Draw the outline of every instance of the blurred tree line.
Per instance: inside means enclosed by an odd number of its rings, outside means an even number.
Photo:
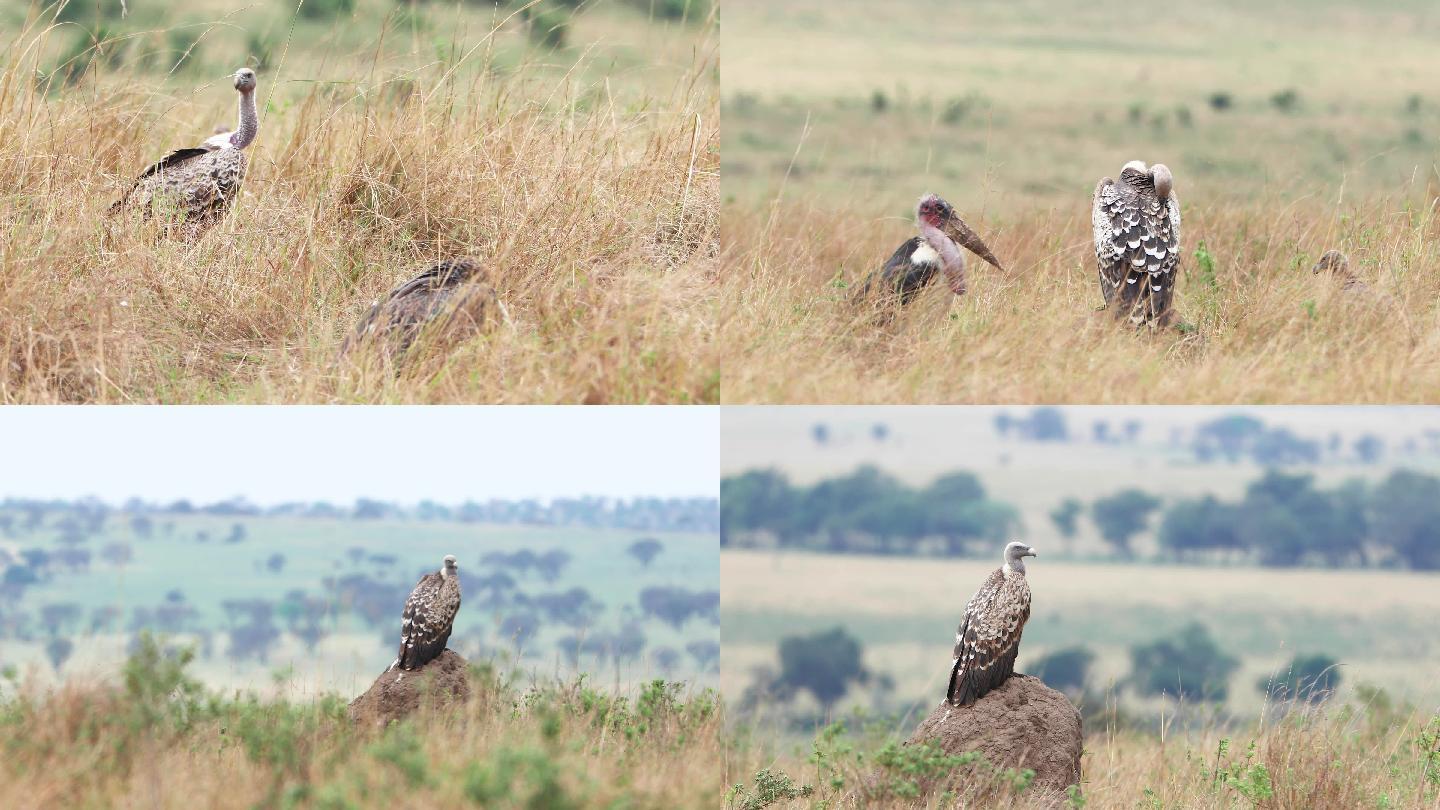
[[[1397,470],[1375,484],[1354,478],[1331,488],[1318,487],[1313,475],[1270,470],[1248,486],[1243,497],[1232,501],[1209,495],[1172,501],[1138,488],[1126,488],[1086,504],[1070,497],[1048,513],[1055,532],[1069,541],[1076,537],[1084,517],[1121,559],[1135,559],[1134,540],[1153,533],[1158,559],[1194,563],[1255,563],[1266,566],[1367,566],[1440,570],[1440,478],[1411,470]],[[977,477],[964,471],[946,474],[925,487],[913,488],[870,465],[849,474],[800,487],[776,470],[753,470],[721,480],[720,531],[722,546],[798,548],[840,553],[957,556],[973,551],[992,555],[995,545],[1023,531],[1015,506],[989,498]]]
[[[894,679],[865,666],[863,644],[841,626],[808,634],[784,637],[778,645],[778,668],[761,667],[754,671],[752,684],[742,698],[742,707],[749,710],[763,701],[792,702],[802,693],[808,693],[820,704],[822,715],[829,720],[837,703],[855,688],[869,688],[882,698],[894,691]],[[1194,621],[1172,632],[1132,646],[1129,651],[1130,672],[1113,683],[1113,689],[1145,698],[1164,698],[1191,703],[1224,703],[1230,695],[1231,680],[1239,668],[1239,658],[1225,652],[1204,625]],[[1269,700],[1320,703],[1332,696],[1341,684],[1340,662],[1323,654],[1299,654],[1275,673],[1259,679],[1253,687]],[[1103,694],[1112,685],[1097,683],[1091,670],[1097,655],[1088,647],[1078,645],[1053,650],[1024,664],[1021,670],[1037,677],[1078,704],[1093,709],[1106,704]],[[949,667],[949,658],[937,656],[936,667]]]
[[[1354,478],[1330,489],[1317,487],[1313,476],[1271,470],[1248,487],[1243,498],[1229,503],[1210,496],[1178,501],[1163,512],[1156,537],[1162,554],[1180,560],[1240,557],[1268,566],[1322,565],[1332,567],[1378,565],[1426,570],[1440,569],[1440,478],[1408,470],[1397,470],[1375,485]]]
[[[721,546],[765,544],[840,552],[958,555],[964,553],[968,544],[975,541],[1002,542],[1019,527],[1019,516],[1013,506],[989,499],[977,477],[967,472],[948,473],[924,488],[913,488],[872,466],[862,466],[850,475],[823,480],[810,487],[793,485],[784,474],[773,470],[755,470],[721,480]]]
[[[1249,462],[1262,466],[1335,464],[1339,463],[1376,464],[1387,455],[1387,443],[1378,435],[1369,432],[1347,438],[1336,432],[1322,438],[1302,436],[1283,426],[1272,426],[1251,415],[1237,412],[1200,423],[1191,430],[1173,426],[1165,443],[1151,443],[1173,452],[1188,453],[1195,463],[1208,464]],[[1071,426],[1068,416],[1073,412],[1044,405],[1019,414],[1001,410],[993,419],[994,430],[1002,439],[1038,443],[1067,443],[1085,441],[1086,431]],[[1147,426],[1142,420],[1131,418],[1108,420],[1102,418],[1091,421],[1089,435],[1092,444],[1138,446]],[[1425,430],[1419,435],[1404,438],[1395,449],[1412,457],[1423,452],[1440,456],[1440,430]]]
[[[232,518],[281,517],[351,520],[396,520],[625,529],[639,531],[672,531],[717,532],[719,527],[719,505],[715,498],[645,498],[619,499],[587,496],[543,501],[536,499],[494,499],[448,504],[428,500],[412,505],[361,497],[351,505],[297,501],[261,506],[239,497],[199,505],[184,498],[163,504],[132,497],[118,508],[90,496],[73,500],[12,498],[0,499],[0,537],[13,538],[38,532],[57,531],[63,538],[102,534],[110,517],[123,514],[137,536],[152,536],[156,517],[201,515]],[[225,542],[243,542],[244,526],[232,530]]]

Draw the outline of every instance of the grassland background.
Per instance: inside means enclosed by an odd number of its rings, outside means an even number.
[[[626,689],[664,673],[652,656],[663,645],[681,653],[671,676],[703,688],[718,677],[684,653],[687,643],[718,640],[718,627],[700,617],[676,628],[644,614],[637,603],[640,592],[650,586],[674,586],[696,591],[719,589],[713,535],[654,532],[664,548],[647,569],[624,551],[641,535],[617,530],[507,526],[392,520],[365,521],[312,518],[234,518],[158,515],[152,537],[138,536],[124,518],[114,517],[84,545],[96,553],[88,570],[57,570],[3,610],[9,630],[0,641],[0,664],[38,685],[65,680],[95,681],[115,676],[140,628],[135,609],[155,609],[176,589],[196,612],[193,623],[168,641],[201,649],[192,672],[212,688],[245,688],[309,699],[323,693],[359,694],[394,658],[404,597],[372,628],[356,611],[330,598],[324,580],[358,573],[408,590],[423,572],[436,570],[445,553],[458,556],[464,601],[449,646],[476,663],[488,661],[523,675],[566,680],[584,671],[597,684]],[[520,644],[500,626],[507,616],[534,612],[512,605],[487,605],[479,584],[498,570],[480,561],[488,552],[530,550],[538,554],[555,547],[573,556],[554,583],[512,572],[519,591],[533,596],[584,587],[599,604],[589,628],[570,628],[545,620],[534,637]],[[322,624],[329,633],[313,648],[275,619],[282,632],[265,660],[229,658],[225,601],[263,599],[278,603],[292,590],[330,602]],[[639,623],[648,644],[637,659],[620,663],[583,654],[575,665],[555,647],[560,638],[577,631],[614,632],[631,620]],[[40,618],[44,605],[77,604],[82,612],[60,635],[74,642],[74,653],[57,672],[47,659]],[[0,538],[0,544],[15,558],[22,548],[58,549],[49,523],[39,532]],[[112,542],[129,544],[134,558],[121,567],[107,562],[98,551]],[[113,630],[91,630],[91,617],[101,608],[119,608],[121,617]],[[246,540],[233,544],[224,541],[236,523],[246,527]],[[276,552],[286,557],[282,570],[271,572],[264,564]],[[349,549],[365,550],[357,562]]]
[[[723,92],[725,196],[747,206],[770,202],[789,171],[786,200],[825,200],[831,209],[912,218],[914,199],[928,189],[939,192],[973,217],[998,216],[1042,205],[1085,208],[1096,181],[1135,157],[1175,168],[1179,198],[1192,205],[1262,199],[1270,192],[1318,194],[1325,203],[1370,192],[1390,196],[1411,182],[1431,183],[1440,129],[1440,101],[1431,82],[1438,61],[1430,44],[1440,29],[1440,11],[1417,0],[1383,0],[1360,7],[1328,0],[1292,3],[1213,0],[1134,13],[1132,4],[1111,0],[1080,5],[1039,0],[951,3],[917,0],[881,4],[860,0],[802,0],[780,4],[738,0],[725,5]],[[1289,112],[1276,108],[1272,96],[1293,89],[1299,99]],[[1233,97],[1230,110],[1213,110],[1208,100],[1218,92]],[[886,99],[884,111],[874,109],[877,93]],[[1190,126],[1180,122],[1180,109],[1188,110]]]
[[[1171,500],[1208,494],[1234,501],[1265,469],[1248,461],[1203,463],[1190,448],[1198,426],[1239,412],[1307,440],[1340,440],[1320,464],[1285,467],[1331,488],[1352,477],[1373,482],[1399,467],[1434,474],[1439,464],[1434,408],[1067,407],[1060,409],[1071,438],[1063,442],[1031,442],[996,430],[997,416],[1025,417],[1029,408],[1013,407],[893,407],[726,408],[722,418],[722,471],[728,476],[759,469],[778,469],[798,488],[872,465],[916,489],[959,469],[977,474],[988,497],[1015,506],[1023,524],[1018,536],[1041,551],[1027,566],[1034,599],[1016,670],[1026,673],[1043,654],[1081,644],[1096,653],[1085,707],[1084,806],[1095,808],[1368,806],[1431,808],[1440,779],[1426,726],[1435,727],[1440,643],[1432,617],[1440,606],[1440,578],[1433,573],[1375,569],[1269,569],[1240,564],[1156,564],[1153,530],[1136,538],[1137,563],[1118,562],[1085,516],[1073,541],[1061,537],[1048,513],[1068,496],[1086,502],[1134,486]],[[866,796],[863,786],[876,784],[878,751],[909,734],[942,698],[955,626],[980,581],[999,564],[998,554],[961,559],[813,553],[795,550],[725,548],[721,550],[723,689],[733,738],[724,781],[756,792],[758,771],[782,772],[815,792],[807,798],[775,801],[774,807],[950,807],[946,800]],[[871,684],[853,687],[828,719],[844,720],[847,731],[827,743],[820,704],[804,692],[792,703],[744,701],[760,670],[777,673],[779,640],[838,627],[860,641]],[[1139,696],[1126,685],[1130,646],[1155,641],[1193,621],[1204,624],[1222,651],[1239,659],[1224,706],[1214,709]],[[1296,654],[1324,653],[1339,660],[1342,686],[1324,711],[1291,717],[1256,689],[1257,680],[1279,674]],[[1213,774],[1216,765],[1263,766],[1274,794],[1258,799]],[[1138,424],[1135,440],[1096,441],[1091,426],[1104,421],[1114,435],[1130,420]],[[1379,461],[1365,461],[1348,448],[1366,434],[1377,437],[1384,449]],[[1037,795],[1021,793],[994,804],[1003,807],[1053,806]],[[883,772],[895,779],[911,778],[924,768],[910,759]]]
[[[718,398],[718,364],[711,350],[718,194],[718,57],[713,18],[665,19],[640,4],[608,0],[558,12],[547,2],[545,19],[567,25],[558,48],[510,5],[359,0],[351,10],[306,17],[286,2],[161,4],[140,1],[126,20],[88,13],[119,4],[75,2],[75,21],[49,27],[24,3],[0,8],[0,228],[0,399],[29,402],[376,402],[697,402]],[[171,149],[199,142],[218,124],[233,125],[235,98],[226,76],[243,63],[257,67],[262,118],[246,184],[232,214],[193,246],[152,240],[146,225],[108,223],[103,214],[141,169]],[[340,341],[375,299],[439,256],[473,254],[487,264],[506,310],[488,335],[412,359],[398,376],[368,357],[352,367],[333,364]],[[85,67],[64,80],[64,65]]]
[[[1436,701],[1434,678],[1440,667],[1440,645],[1430,617],[1436,607],[1440,576],[1419,573],[1241,569],[1088,563],[1037,558],[1028,575],[1035,598],[1016,671],[1052,650],[1082,644],[1097,653],[1092,675],[1100,689],[1121,684],[1129,670],[1129,647],[1153,640],[1199,619],[1227,652],[1243,661],[1233,678],[1227,708],[1243,716],[1256,715],[1264,702],[1254,685],[1262,676],[1281,675],[1294,654],[1322,652],[1340,659],[1347,684],[1368,683],[1427,705]],[[725,692],[738,696],[750,682],[751,667],[772,664],[780,638],[842,627],[864,643],[866,666],[895,678],[896,699],[924,715],[943,694],[949,666],[949,644],[966,602],[997,562],[983,560],[945,561],[726,550],[721,555]],[[862,691],[851,698],[851,705],[869,706],[873,696]],[[834,594],[846,595],[837,606]]]
[[[860,2],[766,4],[741,0],[727,5],[724,76],[722,328],[726,402],[1385,402],[1425,400],[1440,390],[1436,250],[1440,102],[1429,79],[1440,65],[1428,43],[1440,24],[1436,8],[1406,0],[1371,4],[1202,2],[1135,14],[1127,4]],[[1137,339],[1099,316],[1088,209],[1095,182],[1133,158],[1170,165],[1185,215],[1177,310],[1186,330]],[[952,200],[1008,267],[1004,274],[972,260],[971,292],[960,300],[933,290],[889,325],[847,306],[848,288],[913,233],[913,201],[928,190]],[[1329,247],[1345,250],[1374,296],[1346,296],[1307,269]],[[1211,260],[1202,264],[1192,254],[1203,241]],[[1230,97],[1223,111],[1210,103],[1218,93]]]

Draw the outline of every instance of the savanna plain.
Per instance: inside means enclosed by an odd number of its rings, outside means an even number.
[[[924,0],[767,3],[739,0],[726,4],[723,77],[722,346],[725,402],[876,402],[1289,403],[1432,401],[1440,387],[1440,219],[1437,215],[1440,103],[1431,80],[1440,64],[1430,43],[1440,26],[1433,3],[1387,0],[1360,8],[1330,1],[1193,3],[1136,16],[1129,4],[1043,2],[942,4]],[[1090,215],[1094,185],[1133,159],[1170,166],[1183,216],[1175,328],[1137,334],[1100,313]],[[852,306],[852,290],[914,232],[914,201],[928,191],[948,199],[1002,261],[1004,273],[969,256],[970,290],[958,299],[936,283],[901,313]],[[1330,248],[1343,251],[1365,289],[1358,293],[1310,267]]]
[[[1407,424],[1326,426],[1323,409],[1300,409],[1310,421],[1276,422],[1267,414],[1199,419],[1153,409],[985,409],[981,415],[915,416],[916,409],[782,409],[769,421],[742,413],[743,442],[727,435],[727,471],[722,483],[722,685],[730,740],[725,767],[733,807],[1395,807],[1434,808],[1440,800],[1440,720],[1435,677],[1440,668],[1434,533],[1422,527],[1440,485],[1440,434]],[[944,697],[955,625],[1009,538],[1020,538],[1040,551],[1026,568],[1033,599],[1015,668],[1064,693],[1084,718],[1083,781],[1068,796],[1036,791],[1025,771],[963,758],[925,743],[902,744]],[[961,439],[930,435],[924,419],[968,426]],[[1042,423],[1060,431],[1037,439]]]
[[[42,501],[10,498],[0,507],[0,804],[6,807],[522,807],[708,807],[723,791],[713,762],[720,738],[721,706],[714,688],[720,651],[713,499],[633,502],[630,522],[597,519],[598,503],[577,501],[550,509],[531,501],[409,507],[373,500],[353,504],[295,503],[262,509],[246,502],[105,505],[94,500]],[[399,637],[401,609],[421,572],[433,572],[447,552],[458,556],[464,600],[447,647],[464,660],[470,700],[460,703],[425,692],[415,713],[379,727],[347,712],[347,704],[391,663]]]
[[[718,193],[717,11],[707,2],[408,2],[353,0],[164,3],[75,0],[5,4],[0,19],[0,402],[632,402],[704,403],[718,399],[719,367],[713,343]],[[106,213],[142,170],[173,149],[198,145],[220,125],[234,126],[236,97],[227,77],[240,66],[257,71],[260,128],[239,195],[223,219],[197,240],[160,239],[154,223]],[[399,365],[372,354],[338,359],[340,344],[373,302],[432,262],[463,254],[483,264],[498,301],[484,332],[449,346],[422,342]]]

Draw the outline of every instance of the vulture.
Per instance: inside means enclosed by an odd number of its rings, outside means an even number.
[[[1342,252],[1334,249],[1326,251],[1312,268],[1312,273],[1316,274],[1327,273],[1339,283],[1343,291],[1351,293],[1367,293],[1370,287],[1363,281],[1357,278],[1350,270],[1348,257]]]
[[[972,704],[993,689],[998,688],[1013,672],[1022,631],[1030,613],[1031,593],[1026,580],[1024,557],[1038,556],[1032,546],[1016,541],[1005,546],[1003,566],[991,573],[968,603],[956,636],[947,700],[952,706],[964,706]]]
[[[235,131],[219,131],[196,147],[178,149],[145,170],[127,193],[109,208],[112,215],[128,208],[138,207],[146,219],[158,215],[168,220],[167,225],[178,225],[181,234],[193,238],[220,219],[233,201],[245,174],[247,161],[244,151],[253,141],[258,131],[258,120],[255,103],[256,75],[252,69],[242,68],[233,74],[233,84],[239,95],[238,125]]]
[[[398,656],[389,669],[399,668],[402,672],[397,677],[397,683],[403,676],[403,671],[418,669],[444,652],[453,628],[453,622],[461,603],[461,592],[456,556],[447,554],[439,571],[422,576],[407,599],[402,613],[402,635]]]
[[[884,294],[898,295],[901,304],[906,304],[940,272],[955,295],[962,295],[966,290],[965,262],[960,246],[964,247],[1002,271],[1003,267],[983,241],[957,214],[951,204],[934,194],[928,194],[920,199],[916,209],[916,219],[920,234],[904,242],[878,271],[871,273],[857,290],[857,300],[870,294],[873,288]]]
[[[341,346],[340,355],[342,359],[361,343],[378,343],[386,355],[395,358],[403,356],[423,330],[430,324],[436,324],[449,338],[458,339],[481,329],[494,320],[494,313],[486,311],[497,306],[495,293],[481,264],[472,258],[455,258],[438,262],[389,292],[373,305]]]
[[[1169,169],[1161,163],[1148,168],[1140,161],[1131,161],[1122,168],[1119,183],[1105,176],[1094,191],[1092,219],[1100,285],[1105,309],[1110,309],[1116,318],[1126,318],[1136,326],[1166,326],[1172,317],[1171,304],[1180,256],[1180,206],[1173,192],[1173,178]]]

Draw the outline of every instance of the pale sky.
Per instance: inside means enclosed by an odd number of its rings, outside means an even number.
[[[0,409],[0,497],[71,498],[92,495],[116,504],[134,495],[153,502],[186,498],[200,504],[240,496],[262,505],[294,500],[346,503],[363,496],[409,504],[428,499],[450,504],[468,499],[594,496],[718,497],[719,408],[690,406],[583,407],[552,406],[396,407],[213,406],[117,407],[8,407]]]

